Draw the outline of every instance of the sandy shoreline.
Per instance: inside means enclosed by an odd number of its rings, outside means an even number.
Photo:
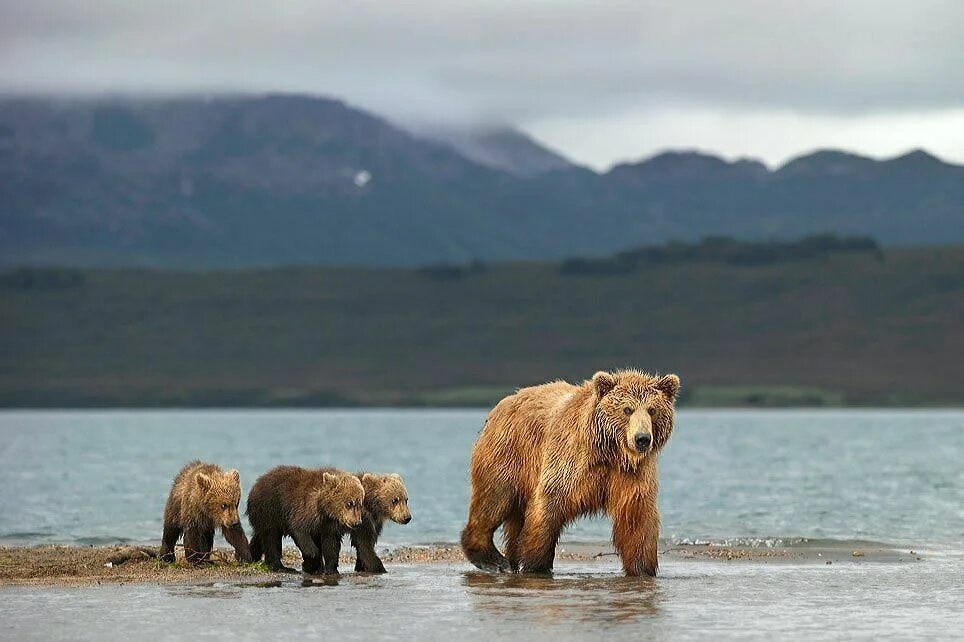
[[[79,586],[95,586],[105,584],[173,584],[231,580],[251,584],[274,581],[286,575],[269,572],[262,564],[236,564],[231,549],[216,549],[210,565],[198,568],[189,566],[179,557],[175,564],[165,564],[156,559],[156,548],[149,546],[34,546],[30,547],[0,547],[0,585]],[[926,559],[920,551],[873,546],[859,549],[826,546],[788,547],[764,547],[667,544],[660,554],[664,564],[692,560],[714,560],[722,563],[801,564],[919,563]],[[381,556],[389,570],[392,564],[448,563],[468,564],[456,544],[434,544],[423,546],[401,546],[382,551]],[[556,552],[558,561],[605,562],[614,563],[618,560],[611,547],[604,544],[563,543]],[[300,569],[300,555],[296,548],[286,548],[284,554],[285,564]],[[353,572],[354,556],[342,553],[341,573]]]

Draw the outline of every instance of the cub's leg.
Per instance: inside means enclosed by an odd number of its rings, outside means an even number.
[[[326,534],[322,537],[321,546],[322,553],[324,560],[324,570],[326,574],[338,574],[338,570],[341,542],[341,537],[337,535]]]
[[[199,565],[208,561],[213,544],[214,530],[206,530],[193,526],[187,529],[184,538],[185,555],[188,562],[194,565]]]
[[[351,544],[356,549],[356,557],[355,572],[382,573],[386,572],[384,565],[376,553],[374,547],[374,539],[371,533],[364,531],[361,532],[353,531],[350,538]]]
[[[256,562],[260,561],[263,555],[263,550],[260,539],[256,530],[253,534],[249,544],[249,548],[252,562]]]
[[[253,557],[248,540],[240,523],[236,523],[230,527],[222,527],[222,533],[226,540],[235,550],[235,558],[237,562],[245,563],[249,563],[253,561]]]
[[[291,531],[291,535],[301,552],[303,560],[302,569],[304,573],[314,573],[318,568],[321,562],[320,558],[321,552],[315,542],[311,534],[299,530]]]
[[[165,520],[163,531],[161,548],[159,556],[162,562],[171,563],[175,562],[175,546],[183,531],[183,529],[172,521]]]
[[[298,573],[295,569],[285,566],[282,561],[282,534],[279,532],[272,531],[268,532],[258,533],[256,536],[261,542],[264,549],[265,562],[270,569],[275,572],[279,572]]]
[[[312,540],[319,553],[317,557],[312,559],[304,558],[302,566],[302,572],[309,574],[317,574],[323,572],[324,558],[322,539],[321,534],[312,534]]]

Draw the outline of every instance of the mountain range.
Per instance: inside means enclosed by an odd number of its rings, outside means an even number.
[[[964,169],[919,150],[883,161],[839,151],[819,150],[773,169],[753,160],[730,161],[696,151],[673,151],[598,173],[572,163],[518,131],[509,128],[410,130],[334,99],[292,95],[160,99],[50,99],[9,97],[0,100],[0,259],[4,264],[127,265],[178,267],[242,267],[306,263],[386,266],[599,256],[629,248],[719,235],[747,239],[792,238],[820,232],[869,236],[888,246],[964,242]]]

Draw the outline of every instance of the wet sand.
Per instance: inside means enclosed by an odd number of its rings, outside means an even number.
[[[237,564],[230,549],[216,549],[212,555],[212,562],[199,568],[184,563],[179,548],[177,563],[169,564],[156,560],[156,548],[149,546],[111,546],[89,547],[63,546],[38,546],[34,547],[0,547],[0,585],[73,586],[93,586],[109,584],[184,584],[229,580],[254,584],[271,582],[291,575],[271,572],[262,564]],[[706,561],[724,563],[783,564],[808,564],[921,563],[926,556],[918,550],[889,548],[874,544],[858,548],[811,545],[802,547],[734,546],[666,543],[660,553],[664,561]],[[458,546],[453,544],[435,544],[423,546],[407,546],[385,549],[379,553],[386,565],[399,564],[467,564]],[[588,543],[562,543],[557,550],[557,560],[594,563],[610,566],[619,562],[610,545]],[[300,568],[300,553],[294,548],[285,548],[284,561],[289,567]],[[353,571],[354,556],[343,552],[340,565],[343,573]]]

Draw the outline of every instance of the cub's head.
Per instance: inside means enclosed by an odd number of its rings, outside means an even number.
[[[241,493],[239,474],[237,470],[231,470],[227,472],[208,474],[199,471],[194,479],[201,493],[207,513],[215,523],[222,527],[229,528],[240,524],[238,509]]]
[[[362,485],[358,478],[351,474],[339,472],[324,472],[322,478],[321,487],[316,491],[319,511],[347,527],[352,528],[361,524],[362,518],[361,512],[365,493]]]
[[[362,483],[365,489],[365,507],[380,518],[388,518],[399,524],[408,524],[412,518],[408,505],[408,493],[401,476],[397,474],[383,474],[364,473],[361,478]]]
[[[655,376],[632,370],[622,370],[614,372],[597,372],[587,384],[591,389],[596,401],[595,422],[596,437],[603,448],[617,448],[628,463],[636,464],[646,455],[660,451],[671,435],[674,423],[674,404],[680,388],[680,378],[676,375]]]

